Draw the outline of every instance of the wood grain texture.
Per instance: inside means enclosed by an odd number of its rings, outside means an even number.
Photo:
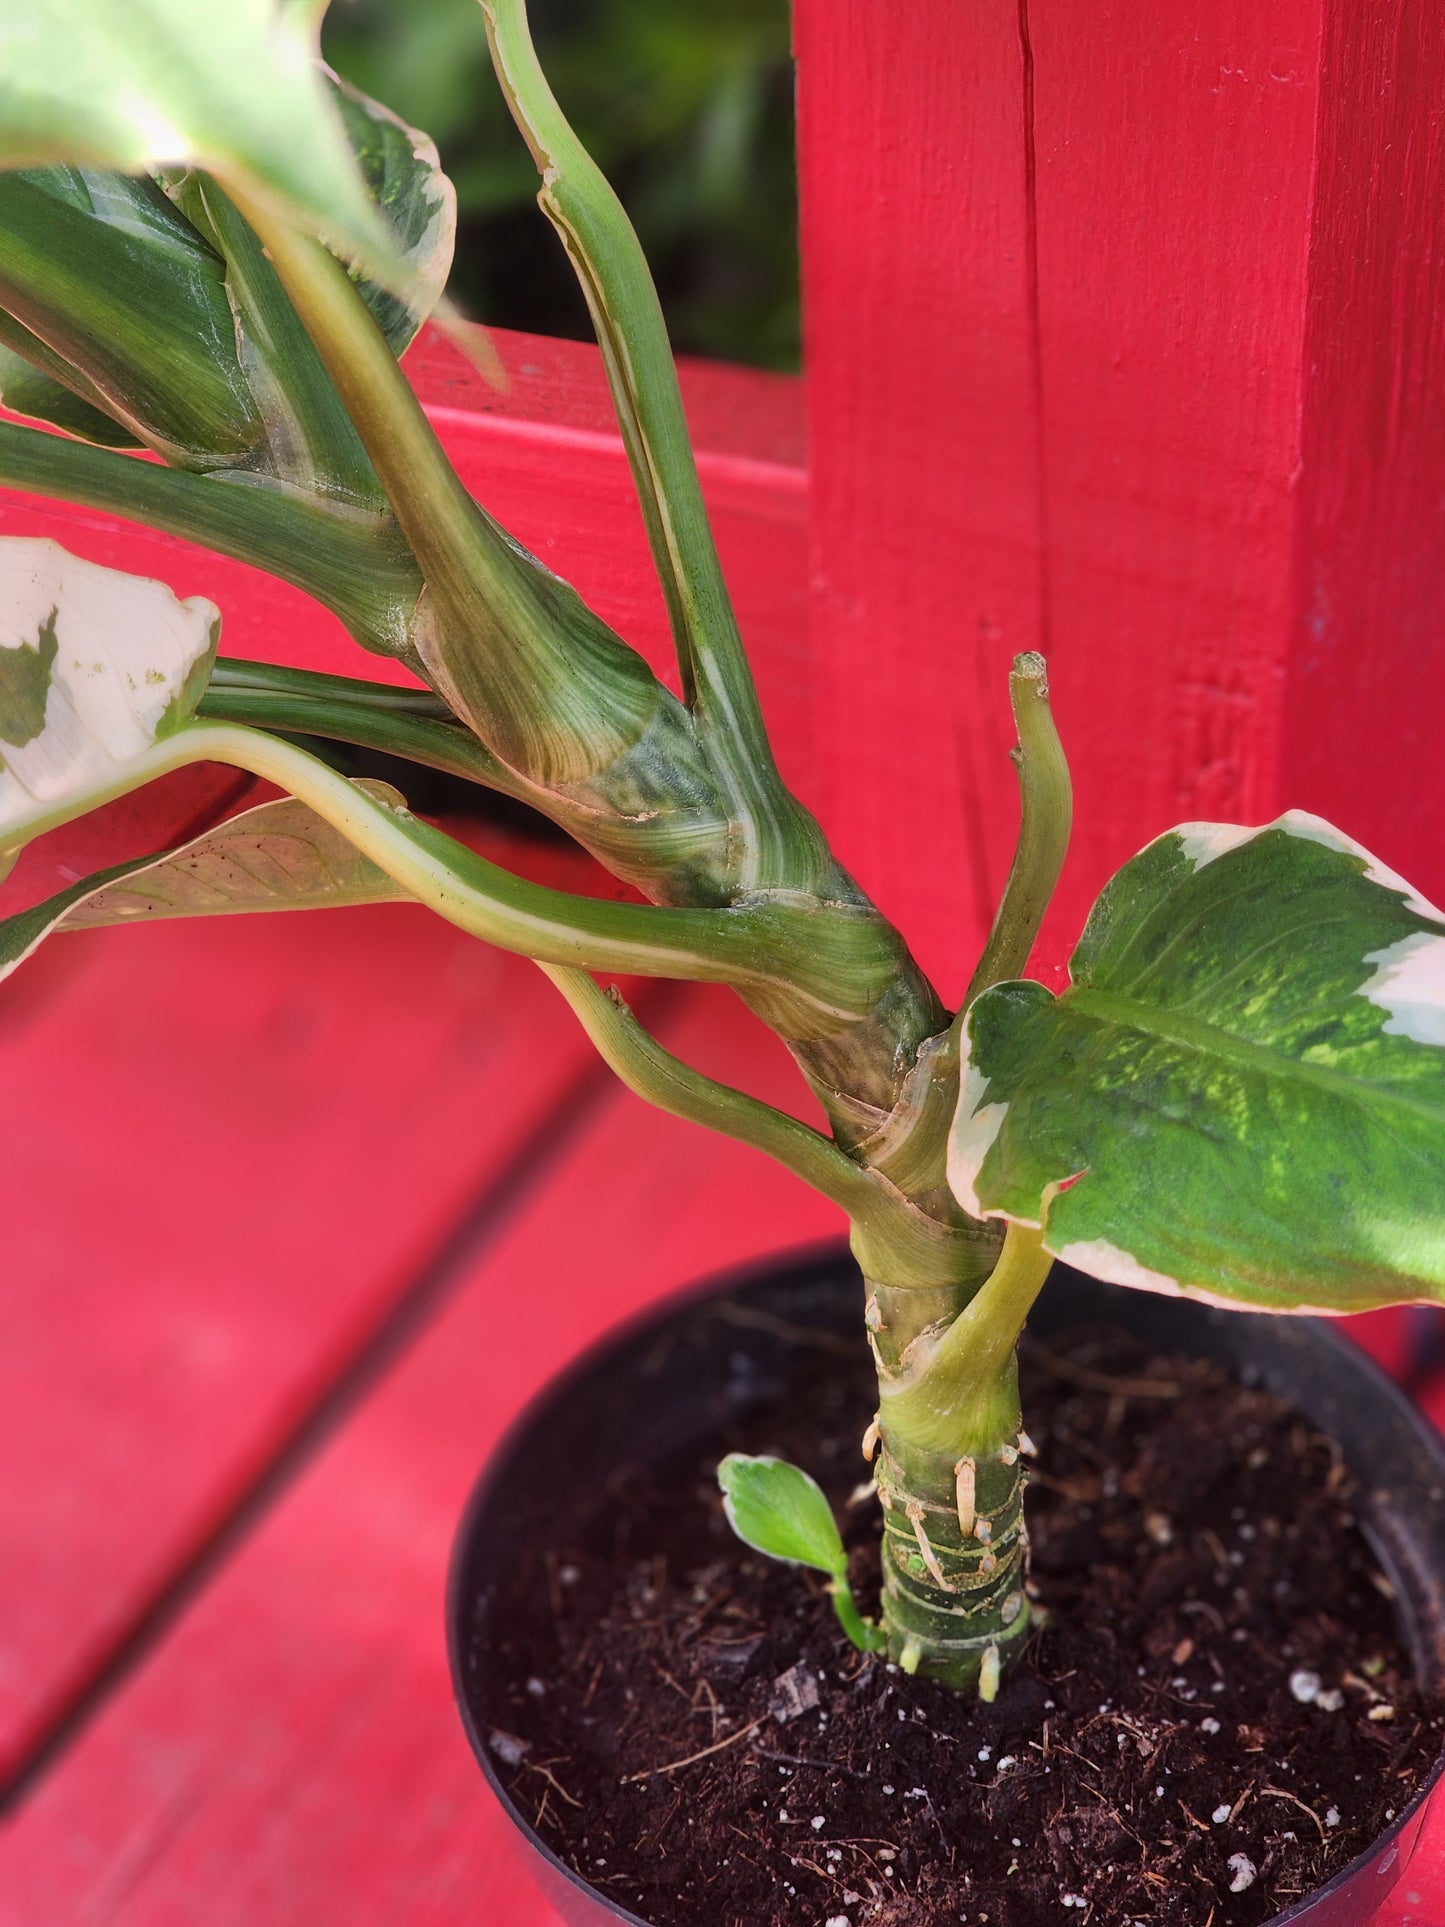
[[[1086,13],[1062,0],[989,0],[961,34],[951,8],[872,9],[843,0],[798,0],[806,320],[814,474],[815,648],[832,726],[828,821],[866,885],[900,916],[924,962],[951,992],[1002,882],[1016,820],[1007,749],[1006,660],[1019,647],[1044,646],[1078,787],[1076,842],[1042,958],[1056,964],[1104,876],[1151,835],[1189,816],[1262,821],[1293,802],[1324,812],[1439,889],[1441,771],[1429,748],[1442,717],[1441,410],[1439,281],[1445,40],[1425,9],[1295,0],[1265,10],[1234,0],[1164,11],[1141,0],[1104,0]]]
[[[500,1427],[553,1369],[619,1317],[697,1274],[838,1229],[837,1212],[759,1156],[650,1111],[620,1091],[473,1271],[442,1317],[314,1461],[220,1576],[37,1788],[0,1843],[0,1921],[9,1927],[105,1921],[107,1927],[192,1927],[197,1920],[276,1927],[406,1922],[408,1927],[540,1927],[552,1917],[515,1871],[505,1823],[468,1755],[446,1677],[440,1616],[445,1558],[463,1499]],[[779,1046],[725,992],[686,993],[666,1034],[673,1049],[784,1101],[797,1085]]]
[[[1006,664],[1039,640],[1041,539],[1036,368],[1031,324],[1023,76],[1016,10],[995,0],[971,10],[966,33],[950,6],[877,7],[861,0],[800,0],[795,11],[805,339],[813,497],[810,549],[815,676],[830,749],[822,817],[843,859],[900,925],[947,995],[959,995],[999,882],[1000,831],[981,841],[982,800],[1000,774],[1009,789]]]
[[[1445,903],[1445,758],[1439,753],[1445,706],[1445,36],[1437,10],[1417,4],[1350,5],[1338,0],[1326,8],[1304,361],[1305,385],[1292,643],[1286,682],[1281,793],[1327,815],[1347,796],[1349,829],[1439,903]]]
[[[0,1457],[11,1470],[0,1494],[0,1785],[23,1765],[411,1287],[458,1221],[507,1179],[514,1154],[550,1118],[559,1129],[594,1068],[590,1050],[540,973],[407,905],[133,928],[58,939],[30,961],[0,1013],[0,1074],[11,1097],[0,1130],[6,1176],[0,1410]]]

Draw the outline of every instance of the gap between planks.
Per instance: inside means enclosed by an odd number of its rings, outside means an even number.
[[[591,1061],[444,1233],[413,1279],[356,1344],[330,1384],[280,1442],[233,1506],[166,1580],[102,1662],[59,1711],[50,1728],[0,1785],[0,1816],[9,1819],[155,1647],[383,1378],[391,1372],[439,1315],[490,1244],[495,1241],[588,1127],[617,1084],[601,1058]],[[662,983],[640,990],[633,1007],[650,1028],[666,1020],[695,992],[684,984]]]

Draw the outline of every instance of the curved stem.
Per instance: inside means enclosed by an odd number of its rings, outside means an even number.
[[[601,1056],[628,1087],[655,1107],[733,1138],[765,1153],[850,1214],[870,1212],[880,1202],[869,1176],[821,1133],[783,1112],[704,1075],[677,1058],[648,1033],[615,990],[605,991],[585,972],[542,963],[540,967],[566,999]]]
[[[198,710],[201,719],[234,723],[270,731],[305,733],[379,751],[464,778],[529,803],[536,792],[482,745],[431,691],[405,689],[308,671],[223,658],[218,661]]]
[[[297,491],[170,469],[149,460],[12,424],[0,424],[0,484],[93,507],[159,529],[264,569],[311,595],[339,617],[359,643],[376,653],[399,656],[409,651],[412,616],[422,589],[421,574],[391,519],[344,507],[332,508]]]
[[[964,1000],[963,1011],[990,985],[1022,975],[1064,862],[1071,828],[1072,794],[1068,765],[1051,715],[1045,660],[1030,651],[1015,658],[1010,677],[1010,693],[1019,744],[1011,754],[1018,771],[1022,819],[1013,863],[987,943]]]
[[[771,900],[724,909],[666,909],[573,896],[515,877],[409,813],[387,808],[305,751],[261,732],[223,723],[201,722],[175,732],[108,779],[9,828],[5,845],[10,849],[185,764],[208,760],[250,770],[301,798],[413,897],[471,934],[535,960],[601,970],[724,983],[786,999],[795,1022],[812,1024],[823,1034],[865,1016],[896,968],[896,957],[878,938],[888,930],[878,919],[854,918],[850,927],[834,918],[829,955],[820,969],[813,967],[820,941],[809,913]]]
[[[538,201],[564,243],[588,302],[644,516],[654,560],[671,618],[687,701],[733,742],[734,758],[760,774],[773,762],[700,489],[663,314],[643,251],[621,202],[568,123],[540,66],[530,35],[525,0],[482,0],[494,65],[510,108],[543,177]]]
[[[1017,1424],[1017,1396],[1013,1386],[1012,1365],[1020,1331],[1053,1262],[1039,1230],[1011,1223],[993,1274],[940,1337],[920,1340],[902,1360],[902,1369],[881,1386],[885,1429],[920,1449],[934,1453],[970,1454],[994,1450]]]

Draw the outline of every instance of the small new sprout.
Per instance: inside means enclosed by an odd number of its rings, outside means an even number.
[[[838,1619],[851,1642],[862,1651],[880,1651],[887,1641],[881,1629],[861,1617],[847,1580],[847,1554],[829,1503],[817,1483],[802,1469],[777,1457],[734,1454],[725,1457],[717,1468],[726,1514],[735,1534],[755,1550],[780,1561],[807,1566],[826,1574]]]

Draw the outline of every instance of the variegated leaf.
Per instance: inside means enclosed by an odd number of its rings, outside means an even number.
[[[343,125],[370,195],[412,277],[404,299],[366,278],[357,283],[395,355],[400,356],[441,298],[450,270],[455,239],[456,197],[452,183],[442,171],[437,149],[429,137],[327,70]]]
[[[215,606],[203,597],[178,598],[160,582],[117,572],[70,555],[49,538],[11,538],[0,541],[0,848],[13,847],[51,811],[94,793],[98,798],[158,740],[188,720],[204,689],[213,661],[221,622]]]
[[[1044,1226],[1046,1248],[1085,1270],[1122,1284],[1270,1310],[1348,1312],[1399,1300],[1445,1298],[1445,915],[1323,820],[1294,811],[1264,829],[1188,824],[1154,841],[1105,886],[1070,964],[1071,987],[1056,998],[1035,982],[1002,983],[983,994],[970,1010],[962,1093],[950,1149],[950,1182],[968,1211]]]
[[[380,263],[396,264],[369,203],[315,61],[321,7],[288,0],[67,0],[0,0],[0,166],[30,167],[62,162],[139,174],[167,164],[193,164],[258,193],[348,250]]]
[[[81,397],[8,346],[0,345],[0,405],[16,414],[50,424],[79,439],[110,448],[134,448],[141,445],[137,438],[108,414]]]
[[[163,919],[347,906],[406,899],[406,893],[308,806],[288,796],[244,812],[172,852],[119,865],[81,881],[39,905],[0,921],[0,979],[9,974],[47,937],[60,931]],[[389,785],[369,779],[356,779],[356,787],[384,804],[404,808],[404,798]]]

